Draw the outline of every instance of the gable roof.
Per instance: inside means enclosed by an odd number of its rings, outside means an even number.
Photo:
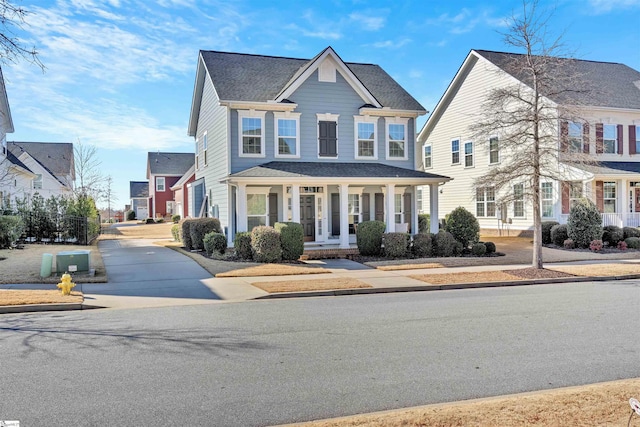
[[[66,180],[67,176],[71,176],[71,180],[75,180],[75,173],[73,143],[20,142],[12,141],[7,143],[8,151],[18,158],[25,152],[41,165],[45,170],[59,181],[63,185],[68,186],[71,184]]]
[[[174,176],[181,176],[187,172],[195,163],[195,153],[179,153],[157,152],[148,152],[147,174],[159,175]]]
[[[0,69],[0,106],[2,126],[6,133],[14,133],[14,127],[11,114],[6,88],[1,68]]]
[[[137,198],[149,198],[149,185],[148,181],[130,181],[130,199]]]

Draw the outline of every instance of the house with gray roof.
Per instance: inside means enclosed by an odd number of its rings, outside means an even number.
[[[583,196],[591,198],[602,213],[604,225],[640,226],[640,72],[620,63],[557,58],[547,59],[550,74],[560,77],[547,87],[542,87],[543,103],[558,115],[557,123],[547,130],[554,152],[558,153],[553,172],[540,183],[541,203],[540,210],[542,219],[566,223],[571,205]],[[443,186],[439,202],[439,215],[443,216],[458,206],[463,206],[476,215],[484,232],[502,231],[507,227],[516,232],[530,232],[533,228],[533,205],[523,197],[530,192],[524,179],[515,179],[507,192],[496,192],[492,186],[473,190],[473,179],[509,160],[510,154],[503,149],[499,129],[479,142],[474,135],[473,126],[482,115],[487,95],[494,89],[519,89],[523,94],[532,89],[532,77],[516,66],[522,55],[518,54],[480,50],[471,50],[418,136],[415,150],[422,152],[420,169],[426,172],[445,173],[455,179]],[[423,203],[427,206],[430,197],[426,194]],[[570,161],[578,156],[582,159],[579,163]],[[575,76],[568,80],[561,76]]]
[[[137,219],[146,219],[149,215],[149,181],[130,181],[130,192],[131,208],[135,213]]]
[[[152,218],[167,218],[174,214],[178,214],[183,215],[182,211],[178,212],[174,195],[172,188],[175,184],[182,180],[185,174],[193,175],[194,157],[194,153],[149,152],[147,162],[147,171],[146,176],[148,180],[148,216]],[[143,217],[137,216],[138,220]]]
[[[346,248],[354,242],[357,224],[369,220],[386,221],[388,231],[417,231],[421,188],[426,185],[432,195],[431,213],[436,213],[438,185],[449,180],[446,176],[415,170],[419,164],[415,149],[416,118],[427,113],[425,109],[378,65],[344,62],[330,46],[311,59],[304,59],[200,50],[198,60],[188,132],[195,140],[195,180],[189,187],[191,210],[195,216],[209,215],[219,218],[231,245],[237,232],[249,231],[257,225],[271,225],[279,221],[293,221],[303,224],[306,244]]]

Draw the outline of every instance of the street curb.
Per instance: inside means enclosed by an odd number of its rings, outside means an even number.
[[[418,292],[445,290],[455,290],[485,288],[525,286],[545,284],[555,284],[598,281],[640,279],[640,274],[629,274],[631,275],[610,276],[570,277],[565,278],[531,279],[518,281],[496,282],[460,283],[437,285],[422,285],[399,287],[373,288],[356,288],[335,290],[317,291],[306,291],[282,293],[274,293],[254,298],[254,300],[277,299],[308,297],[341,296],[350,295],[363,295],[383,293]]]
[[[4,306],[0,306],[0,314],[32,312],[55,311],[83,310],[83,303],[60,303],[58,304],[38,304],[20,305]]]

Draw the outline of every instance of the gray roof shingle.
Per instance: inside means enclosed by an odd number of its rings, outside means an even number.
[[[211,51],[200,51],[218,95],[221,100],[264,102],[274,99],[291,81],[293,77],[297,75],[313,60],[248,54]],[[424,107],[407,92],[390,76],[378,65],[357,63],[345,63],[353,73],[383,107],[417,111],[425,111]]]
[[[593,106],[632,109],[640,109],[640,73],[624,64],[564,58],[554,58],[550,63],[550,72],[559,75],[576,75],[574,87],[569,87],[568,82],[561,82],[561,89],[570,89],[579,90],[579,92],[563,93],[556,96],[549,96],[554,102]],[[502,69],[531,87],[532,81],[531,77],[518,70],[514,63],[524,56],[520,54],[478,50],[474,50],[479,54]],[[560,88],[554,87],[554,91]]]
[[[148,181],[130,181],[130,198],[149,198],[149,185]]]
[[[573,165],[576,167],[597,175],[618,174],[627,174],[633,175],[640,174],[640,162],[625,162],[606,161],[588,165]]]
[[[178,153],[156,152],[148,152],[148,166],[150,174],[159,175],[169,175],[180,176],[187,172],[195,163],[195,153]]]
[[[8,150],[17,158],[25,152],[42,165],[42,167],[64,185],[69,185],[65,178],[69,175],[73,178],[75,177],[74,162],[74,152],[72,143],[55,143],[33,142],[20,142],[12,141],[7,143]]]

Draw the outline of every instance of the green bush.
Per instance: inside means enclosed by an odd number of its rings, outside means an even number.
[[[407,253],[408,240],[409,236],[407,233],[395,232],[390,233],[383,233],[384,252],[386,257],[392,258],[396,258],[405,257]]]
[[[592,241],[601,239],[603,231],[602,224],[602,218],[595,204],[588,199],[584,198],[577,201],[570,211],[567,223],[567,229],[568,237],[572,239],[578,248],[588,248]]]
[[[567,224],[557,224],[551,228],[551,232],[550,232],[552,243],[558,246],[563,247],[564,241],[568,239],[567,228]]]
[[[495,243],[491,242],[484,242],[484,244],[486,248],[486,254],[491,254],[496,252],[496,247]]]
[[[543,221],[541,224],[542,240],[542,244],[551,244],[553,241],[551,237],[551,230],[553,226],[558,225],[559,225],[559,223],[555,221]]]
[[[251,242],[253,257],[254,261],[266,263],[279,262],[282,258],[282,250],[280,242],[280,233],[272,227],[264,226],[258,226],[253,228],[251,235]]]
[[[608,245],[608,246],[613,247],[617,246],[618,242],[623,241],[624,237],[623,229],[617,226],[613,225],[609,225],[603,227],[602,241]]]
[[[181,216],[177,214],[175,214],[171,216],[171,218],[172,222],[176,224],[180,222],[181,218]]]
[[[487,253],[487,248],[485,244],[483,243],[476,243],[471,246],[471,253],[475,256],[483,256]]]
[[[386,224],[381,221],[366,221],[358,224],[356,235],[357,246],[361,255],[368,256],[375,256],[381,254],[382,244],[382,238],[386,228]]]
[[[629,237],[624,240],[624,241],[629,249],[640,249],[640,237]]]
[[[251,242],[251,232],[240,232],[236,233],[234,243],[235,253],[239,258],[244,259],[251,260],[253,257]]]
[[[190,221],[190,232],[192,249],[199,250],[205,249],[203,240],[205,235],[212,232],[222,233],[219,219],[215,218],[199,218],[194,220]]]
[[[227,241],[226,237],[222,234],[217,232],[211,232],[206,234],[203,240],[204,249],[209,256],[216,252],[223,255],[227,247]]]
[[[182,222],[181,227],[181,239],[186,250],[192,250],[193,248],[191,237],[191,223],[195,221],[195,219],[187,219]]]
[[[459,207],[455,209],[448,215],[446,223],[445,230],[451,233],[456,240],[462,244],[463,249],[468,247],[472,244],[477,243],[479,239],[479,233],[480,229],[478,221],[474,215],[463,207]]]
[[[148,224],[154,224],[155,222],[153,218],[146,218],[145,223]]]
[[[0,217],[0,249],[4,249],[12,247],[20,237],[24,230],[24,223],[21,217],[17,216],[4,215]]]
[[[134,210],[131,210],[127,212],[127,214],[126,219],[130,221],[135,220],[136,218],[136,214]]]
[[[624,227],[623,230],[623,238],[626,239],[629,237],[636,237],[640,238],[640,228],[630,227]]]
[[[430,214],[419,214],[418,217],[418,225],[419,233],[429,233],[430,231]]]
[[[431,257],[433,253],[432,235],[429,233],[421,233],[413,236],[413,240],[412,251],[415,256],[420,258],[425,257]]]
[[[283,260],[289,260],[293,261],[298,260],[304,251],[304,230],[301,224],[293,222],[275,222],[274,227],[280,234],[280,239],[282,250],[282,256]]]
[[[462,244],[456,241],[456,240],[450,232],[444,230],[440,230],[439,232],[432,237],[434,254],[439,257],[450,257],[455,255],[459,251]],[[459,245],[455,244],[458,243]]]
[[[181,229],[182,229],[181,225],[177,224],[174,224],[171,229],[171,232],[174,239],[174,241],[180,242],[181,240]]]

